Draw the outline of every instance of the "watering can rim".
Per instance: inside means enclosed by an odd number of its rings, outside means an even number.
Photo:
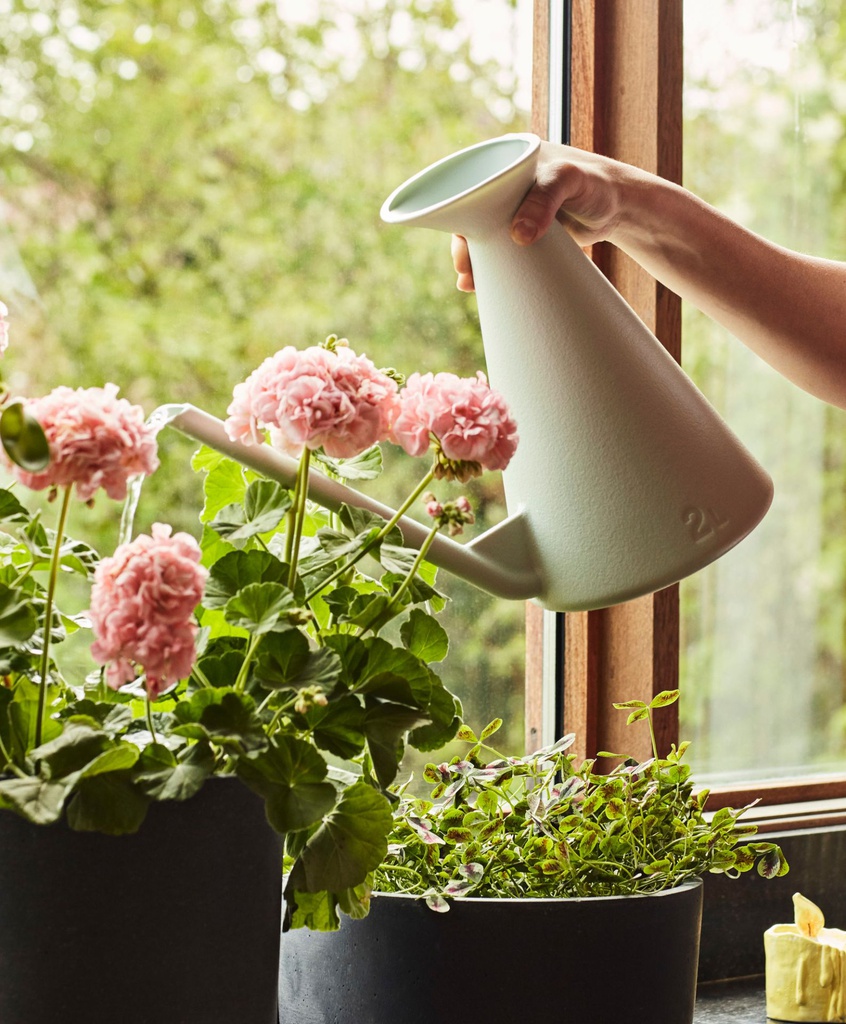
[[[533,132],[515,132],[509,133],[468,146],[434,162],[406,180],[393,191],[384,202],[380,210],[380,217],[385,223],[402,224],[449,206],[458,200],[478,191],[508,173],[535,153],[541,145],[541,138]],[[462,159],[469,153],[479,150],[493,147],[509,140],[523,140],[528,143],[526,149],[504,167],[468,188],[453,194],[442,200],[411,211],[403,212],[392,209],[401,194],[412,190],[421,180],[440,168]]]

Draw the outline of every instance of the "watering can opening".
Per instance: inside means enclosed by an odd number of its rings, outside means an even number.
[[[384,222],[402,224],[427,221],[443,207],[452,207],[457,201],[501,178],[514,169],[526,165],[540,147],[540,138],[528,133],[514,133],[466,148],[433,164],[408,180],[391,194],[382,206],[381,215]],[[519,190],[518,199],[526,190],[526,186]]]

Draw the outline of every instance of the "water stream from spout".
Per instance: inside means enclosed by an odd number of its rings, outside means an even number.
[[[145,477],[142,473],[129,479],[127,486],[127,494],[122,511],[118,541],[118,545],[128,543],[132,538],[134,522]],[[189,405],[177,403],[170,403],[158,407],[149,415],[146,422],[156,436],[169,424],[187,409]]]

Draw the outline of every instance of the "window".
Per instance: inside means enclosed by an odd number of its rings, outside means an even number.
[[[733,780],[799,778],[842,772],[846,764],[843,700],[844,695],[843,456],[846,416],[789,384],[694,310],[686,310],[684,328],[685,365],[770,471],[776,487],[772,511],[746,543],[682,586],[682,681],[686,698],[682,713],[685,735],[692,738],[696,769],[709,777]],[[836,84],[844,31],[840,7],[817,1],[765,5],[721,1],[705,11],[696,3],[685,4],[685,181],[693,190],[765,236],[793,248],[832,258],[844,258],[846,238],[842,225],[842,101]]]
[[[635,6],[618,0],[573,0],[565,6],[570,35],[535,54],[536,96],[544,96],[551,80],[551,51],[570,49],[569,127],[572,144],[626,160],[678,181],[681,173],[683,0],[651,0]],[[779,781],[753,781],[746,770],[744,781],[712,789],[711,808],[763,798],[755,812],[761,825],[783,844],[793,869],[786,879],[759,884],[761,880],[746,875],[740,883],[706,878],[700,980],[763,973],[762,931],[782,915],[796,889],[810,892],[827,907],[832,920],[846,917],[846,905],[838,881],[846,850],[842,797],[846,789],[840,778],[792,778]],[[678,588],[610,610],[566,616],[563,667],[557,677],[563,698],[563,725],[583,735],[582,750],[621,749],[614,741],[621,727],[610,710],[610,700],[648,696],[676,682],[680,656]],[[600,245],[592,255],[672,353],[678,351],[682,320],[675,298],[644,276],[622,256]],[[818,60],[836,59],[842,52],[841,6],[809,2],[778,5],[789,39],[818,52]],[[820,121],[809,120],[803,161],[823,135],[837,97],[837,76],[823,86],[818,72],[810,76],[802,64],[802,79],[813,87],[806,104]],[[529,707],[535,722],[540,722],[538,662],[529,659]],[[557,4],[536,3],[537,40],[546,40]],[[837,467],[834,433],[827,422],[822,436],[823,466]],[[810,189],[816,202],[830,179],[830,164]],[[707,21],[739,31],[739,19],[716,18],[709,5]],[[663,744],[678,739],[678,723],[664,721]],[[771,4],[762,15],[767,34],[774,31]],[[779,236],[798,249],[815,239]],[[550,635],[534,615],[528,618],[537,635]],[[744,721],[749,732],[755,729],[755,705]],[[748,25],[750,4],[735,7]],[[843,246],[836,241],[829,254],[843,258]],[[685,673],[692,669],[689,649],[685,651]],[[687,678],[682,699],[697,682]],[[842,493],[842,485],[834,476],[833,494]],[[692,644],[689,617],[684,645]],[[706,192],[711,177],[696,182]],[[750,209],[731,211],[745,220]],[[705,160],[692,173],[709,169]],[[831,513],[830,505],[822,502],[822,514]],[[542,110],[541,123],[555,103]],[[838,178],[832,197],[842,191]],[[760,180],[760,164],[753,171]]]

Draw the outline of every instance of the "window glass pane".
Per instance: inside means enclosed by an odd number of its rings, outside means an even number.
[[[411,173],[460,147],[528,126],[531,4],[509,0],[206,0],[202,3],[86,0],[0,0],[0,296],[11,308],[13,344],[3,366],[14,392],[35,396],[60,384],[76,387],[113,382],[149,411],[162,402],[188,401],[224,416],[233,385],[283,344],[312,345],[337,332],[382,366],[471,374],[484,365],[474,299],[456,292],[446,236],[382,225],[378,212],[385,197]],[[471,723],[499,712],[508,718],[508,748],[522,746],[523,607],[490,599],[441,575],[451,601],[445,621],[453,642],[443,678],[463,698]],[[162,470],[145,486],[136,527],[161,519],[195,532],[200,489],[187,464],[194,445],[172,434],[165,439]],[[72,526],[108,551],[116,539],[118,510],[102,502]],[[388,458],[388,472],[375,490],[380,498],[396,504],[425,469]],[[474,488],[480,531],[504,516],[500,480],[492,476]]]
[[[846,486],[846,418],[785,381],[713,323],[687,307],[684,322],[684,366],[774,478],[776,497],[770,514],[750,537],[716,564],[682,585],[682,736],[693,740],[692,762],[702,774],[728,773],[739,778],[820,773],[846,765],[846,716],[844,710],[846,615]],[[685,7],[685,185],[756,232],[792,248],[837,259],[846,258],[844,119],[846,115],[843,71],[846,37],[846,11],[841,3],[822,0],[687,0]]]

